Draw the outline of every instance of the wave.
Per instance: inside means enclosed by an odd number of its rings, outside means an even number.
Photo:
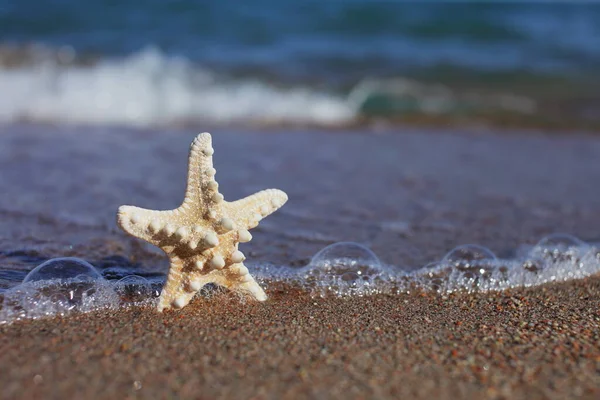
[[[91,65],[63,64],[51,58],[13,68],[0,68],[0,122],[32,121],[143,126],[181,124],[249,122],[260,123],[288,123],[334,125],[348,123],[355,118],[356,112],[344,99],[303,87],[281,88],[274,85],[256,80],[228,80],[209,70],[194,65],[184,58],[166,57],[157,49],[150,48],[120,60],[103,60]]]
[[[233,79],[225,74],[195,64],[183,57],[167,56],[155,48],[147,48],[124,58],[106,59],[77,55],[71,47],[52,49],[36,46],[32,48],[0,49],[0,119],[0,123],[12,123],[25,121],[94,125],[117,125],[141,127],[184,125],[189,126],[235,124],[247,123],[264,125],[283,124],[315,125],[328,127],[345,126],[372,118],[401,121],[404,115],[413,113],[436,114],[460,114],[502,110],[521,113],[533,113],[536,109],[535,100],[510,94],[457,90],[440,84],[424,83],[404,77],[390,78],[363,78],[344,91],[307,84],[283,85],[264,78]]]

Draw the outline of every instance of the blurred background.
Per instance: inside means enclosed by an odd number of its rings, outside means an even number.
[[[0,124],[24,121],[146,127],[248,124],[335,127],[407,124],[480,125],[534,127],[549,129],[598,129],[600,123],[600,5],[573,3],[408,3],[362,0],[282,1],[116,0],[97,1],[61,0],[0,0]]]

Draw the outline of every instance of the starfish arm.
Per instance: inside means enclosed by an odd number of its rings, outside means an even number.
[[[171,236],[177,227],[168,221],[176,221],[180,210],[157,211],[145,209],[133,206],[122,206],[118,208],[117,219],[117,223],[123,230],[131,235],[153,244],[158,244],[160,241],[157,236],[159,232],[164,233]]]
[[[158,311],[161,312],[165,309],[168,309],[177,306],[181,308],[189,303],[195,293],[191,292],[186,292],[182,284],[184,277],[184,263],[181,259],[174,257],[170,257],[170,266],[168,276],[159,298]]]
[[[228,269],[226,279],[223,283],[224,286],[229,289],[234,291],[244,293],[249,295],[258,301],[265,301],[267,297],[264,291],[250,274],[247,267],[241,262],[231,265]]]
[[[276,189],[268,189],[259,192],[247,197],[233,202],[227,203],[223,206],[225,213],[234,220],[237,226],[241,228],[252,228],[258,225],[260,220],[274,212],[282,206],[288,199],[287,195],[283,191]]]
[[[263,289],[258,284],[251,275],[247,275],[244,282],[234,282],[229,284],[228,287],[231,290],[237,291],[248,294],[258,301],[267,301],[267,296]]]
[[[218,190],[218,185],[214,178],[216,172],[213,166],[212,156],[214,152],[212,145],[211,135],[208,133],[201,133],[195,139],[191,145],[189,154],[188,175],[187,186],[184,205],[188,204],[196,207],[201,208],[203,204],[208,204],[212,202],[218,202],[223,199]]]

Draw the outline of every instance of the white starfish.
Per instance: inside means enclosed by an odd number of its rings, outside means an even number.
[[[131,206],[121,206],[118,211],[117,224],[129,234],[161,248],[170,257],[170,267],[166,283],[160,295],[158,310],[184,307],[205,284],[212,282],[234,290],[244,291],[260,301],[266,300],[266,295],[243,264],[245,257],[238,249],[238,243],[251,241],[252,237],[248,230],[257,226],[260,220],[280,208],[287,200],[287,195],[282,191],[275,189],[264,190],[238,201],[226,202],[219,192],[212,161],[213,150],[210,133],[202,133],[195,138],[190,150],[187,188],[184,201],[179,208],[167,211],[154,211]]]

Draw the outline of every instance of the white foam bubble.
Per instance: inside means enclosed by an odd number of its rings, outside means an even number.
[[[499,259],[486,247],[475,245],[466,245],[455,248],[439,261],[430,263],[409,273],[401,268],[381,263],[375,254],[365,247],[355,243],[339,243],[328,246],[319,252],[306,267],[298,268],[266,266],[257,266],[252,273],[258,273],[262,281],[283,281],[300,286],[317,296],[333,295],[338,296],[370,295],[380,293],[393,294],[417,289],[445,293],[460,291],[469,292],[482,292],[503,290],[519,287],[531,287],[553,282],[559,282],[583,278],[600,273],[600,249],[585,243],[572,236],[560,234],[548,236],[519,256],[512,259]]]
[[[26,276],[21,284],[3,292],[3,299],[0,305],[0,324],[25,319],[35,319],[60,315],[65,315],[75,312],[86,312],[103,309],[113,309],[124,306],[149,304],[155,301],[156,296],[149,281],[142,277],[133,275],[125,277],[116,282],[109,282],[90,264],[83,260],[72,257],[49,259],[35,268]]]
[[[358,243],[342,242],[329,245],[317,253],[305,267],[249,264],[250,271],[263,286],[275,282],[282,282],[300,287],[314,296],[365,296],[383,293],[388,294],[407,293],[416,289],[441,293],[497,291],[520,287],[531,287],[553,282],[560,282],[584,278],[600,273],[600,248],[586,243],[569,235],[550,235],[514,258],[498,259],[489,249],[476,245],[459,246],[451,251],[439,261],[433,262],[410,272],[396,266],[384,264],[369,248]],[[146,279],[140,276],[131,275],[114,282],[108,282],[90,265],[82,260],[65,258],[51,260],[34,269],[22,284],[6,291],[0,312],[0,324],[21,319],[46,317],[101,309],[155,304],[159,291]],[[221,291],[211,290],[212,284],[200,293],[208,298]]]
[[[153,289],[151,283],[144,277],[136,275],[128,275],[114,283],[114,289],[123,300],[129,303],[136,303],[143,304],[153,297],[158,297],[159,293]]]
[[[183,58],[167,57],[154,48],[149,48],[126,58],[115,60],[105,60],[93,65],[61,65],[52,60],[12,69],[0,69],[0,122],[12,122],[23,120],[92,124],[111,124],[141,126],[176,124],[249,122],[262,123],[293,123],[329,125],[343,124],[353,120],[356,114],[355,110],[345,99],[303,87],[281,88],[255,80],[232,81],[220,78],[212,71],[195,66]]]
[[[382,264],[378,257],[368,247],[352,242],[339,242],[326,247],[313,256],[309,264],[297,272],[304,280],[304,284],[314,293],[319,295],[332,291],[339,295],[354,294],[362,295],[375,288],[377,279],[383,276],[387,277],[388,267]]]
[[[66,315],[73,312],[87,312],[100,309],[119,307],[119,298],[111,284],[103,279],[94,280],[64,279],[53,279],[27,282],[6,291],[0,312],[0,324],[17,320],[34,319],[59,315]]]
[[[90,264],[84,260],[73,257],[64,257],[51,259],[41,264],[28,273],[24,278],[23,283],[49,280],[68,281],[80,281],[97,280],[102,279],[101,274]]]

